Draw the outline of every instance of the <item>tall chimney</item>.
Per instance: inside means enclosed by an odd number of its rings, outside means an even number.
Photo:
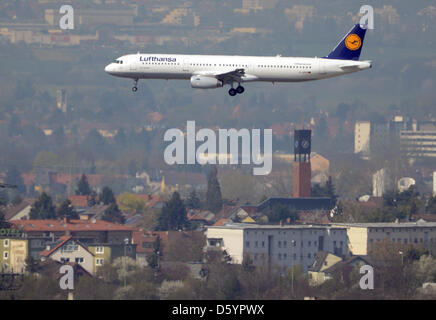
[[[293,196],[296,198],[311,197],[311,165],[310,161],[311,149],[311,130],[294,130],[294,152],[293,183],[294,190],[293,191]]]

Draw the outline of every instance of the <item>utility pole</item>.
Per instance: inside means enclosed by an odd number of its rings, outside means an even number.
[[[126,249],[128,242],[129,244],[129,240],[130,239],[126,238],[124,240],[124,264],[123,262],[124,266],[124,288],[126,288],[126,283],[127,285],[126,278],[127,274],[126,253]]]
[[[294,297],[294,263],[293,248],[295,244],[295,240],[292,240],[291,243],[291,262],[292,260],[291,267],[291,281],[292,297]]]

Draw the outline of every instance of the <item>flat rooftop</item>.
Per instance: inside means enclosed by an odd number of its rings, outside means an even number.
[[[307,229],[345,229],[345,226],[320,225],[312,225],[310,224],[306,225],[302,224],[290,225],[286,225],[286,224],[282,226],[278,225],[265,225],[246,223],[229,223],[222,226],[210,226],[206,229],[234,229],[238,230],[253,229],[267,229],[272,230],[270,229],[284,230]]]
[[[333,223],[331,224],[335,226],[350,227],[373,228],[403,228],[424,227],[436,227],[436,222],[424,222],[418,221],[416,222],[407,222],[399,223],[393,222],[371,223]]]

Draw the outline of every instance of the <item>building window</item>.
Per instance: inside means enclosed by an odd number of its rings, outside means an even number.
[[[8,252],[4,252],[4,259],[7,260],[9,256]]]
[[[70,260],[71,259],[67,258],[61,257],[60,259],[61,263],[68,263]]]
[[[96,253],[104,253],[104,247],[102,246],[97,246],[96,249]]]
[[[78,251],[78,245],[76,244],[73,243],[65,245],[61,248],[61,252],[71,252]]]
[[[282,256],[279,252],[278,257],[280,261],[282,257]]]
[[[255,241],[255,247],[258,248],[258,241]]]
[[[248,241],[246,241],[246,246],[247,248],[250,247],[250,242]]]
[[[284,241],[283,243],[283,247],[286,247],[287,245],[287,241]]]
[[[76,263],[83,263],[84,262],[84,258],[82,257],[76,257],[75,260]]]
[[[262,242],[262,248],[266,247],[265,246],[265,242],[263,240]]]
[[[104,263],[104,259],[100,258],[97,258],[95,263],[97,267],[98,266],[102,266]]]
[[[311,241],[308,241],[308,245],[310,248],[311,244]]]
[[[9,239],[5,239],[4,242],[4,247],[8,247],[9,245]]]
[[[278,247],[281,248],[281,241],[278,241]]]

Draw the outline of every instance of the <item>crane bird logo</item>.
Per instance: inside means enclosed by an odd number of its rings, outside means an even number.
[[[361,46],[362,42],[360,37],[356,34],[350,34],[345,40],[345,44],[348,49],[353,51],[358,50]]]

